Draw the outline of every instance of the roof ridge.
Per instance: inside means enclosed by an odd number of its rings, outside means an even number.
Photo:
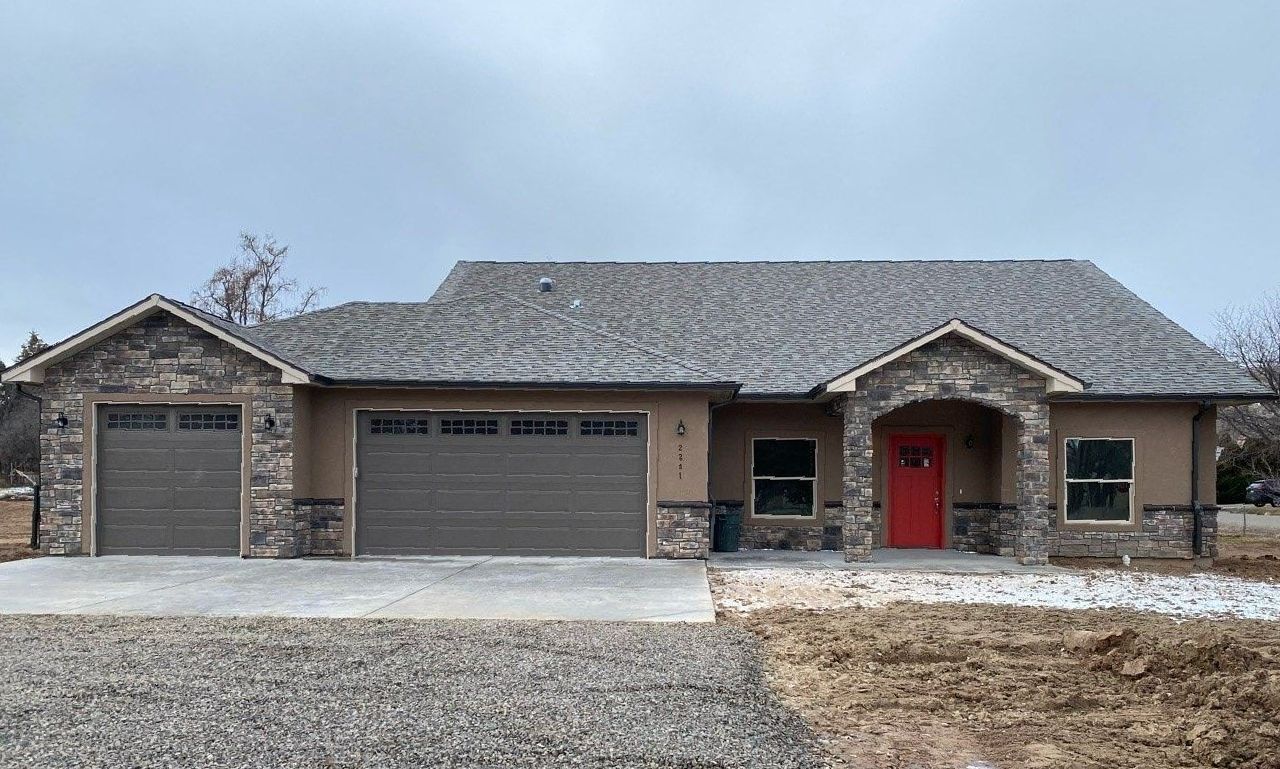
[[[716,377],[721,377],[723,382],[734,381],[732,377],[728,377],[720,373],[709,370],[665,352],[606,330],[598,328],[579,320],[529,301],[509,293],[495,290],[492,293],[506,297],[522,305],[575,326],[675,364],[699,374]]]
[[[914,264],[946,263],[967,264],[1046,263],[1066,263],[1093,264],[1091,259],[1064,257],[1043,258],[1039,257],[1023,258],[979,258],[903,259],[792,259],[718,260],[695,259],[691,260],[670,259],[611,260],[577,259],[561,259],[540,261],[526,260],[458,260],[457,264],[482,265],[696,265],[733,264],[737,265],[760,264],[891,264],[895,263]]]

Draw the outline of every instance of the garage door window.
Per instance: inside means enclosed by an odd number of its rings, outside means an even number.
[[[510,425],[510,434],[514,436],[524,435],[553,436],[568,435],[568,420],[532,419],[512,419]]]
[[[168,429],[166,414],[162,412],[158,413],[150,412],[128,413],[120,413],[112,412],[107,415],[107,430],[158,430],[163,431]]]
[[[580,435],[585,436],[638,436],[638,422],[633,420],[582,420],[580,424]]]
[[[465,418],[463,419],[441,419],[441,433],[449,435],[498,435],[498,419],[475,419]]]
[[[370,420],[370,434],[420,434],[424,435],[429,433],[429,420],[425,419],[405,418],[375,418]]]
[[[235,413],[195,413],[179,414],[178,419],[178,430],[200,430],[235,431],[239,430],[239,415]]]

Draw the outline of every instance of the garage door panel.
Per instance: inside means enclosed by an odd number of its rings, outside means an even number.
[[[238,446],[227,448],[214,448],[174,451],[172,465],[174,471],[205,471],[228,472],[238,474],[241,469],[241,453]]]
[[[446,475],[504,475],[507,471],[507,461],[504,454],[486,454],[473,451],[469,446],[467,452],[449,453],[443,449],[433,456],[432,470],[437,474]],[[475,436],[472,440],[483,440],[488,436]]]
[[[103,529],[99,536],[98,546],[100,553],[108,555],[115,554],[123,554],[162,551],[170,547],[172,539],[172,528],[166,525],[115,525]]]
[[[514,452],[509,455],[508,470],[511,474],[521,475],[552,474],[573,474],[573,468],[581,462],[583,458],[573,453],[557,451],[553,452],[534,453]]]
[[[240,490],[232,488],[218,488],[196,487],[175,489],[173,493],[173,505],[175,512],[194,510],[206,512],[216,512],[232,516],[238,521],[241,497]]]
[[[242,501],[239,408],[180,406],[105,406],[100,411],[95,463],[95,538],[98,554],[135,554],[238,555]]]
[[[172,508],[173,494],[171,489],[109,487],[99,492],[97,508],[99,516],[108,515],[115,511],[141,510],[164,511]]]
[[[371,483],[363,484],[359,496],[360,509],[375,510],[379,513],[400,511],[419,512],[434,504],[434,491],[429,489],[379,489]]]
[[[368,472],[391,475],[398,474],[409,474],[433,470],[432,458],[429,454],[400,451],[392,451],[376,450],[369,453],[365,464]],[[366,468],[361,470],[366,473]]]
[[[168,448],[147,448],[128,446],[130,447],[110,447],[104,451],[100,451],[96,459],[97,467],[100,472],[114,470],[151,470],[166,471],[172,469],[174,465],[173,451]]]
[[[415,418],[431,423],[431,430],[394,456],[385,450],[384,435],[370,434],[370,420],[391,418],[390,412],[365,412],[359,421],[356,532],[358,553],[491,553],[609,555],[643,555],[645,544],[647,487],[646,421],[641,414],[621,417],[639,424],[636,436],[581,436],[577,414],[458,413],[398,412],[399,418]],[[497,426],[495,434],[449,435],[439,433],[441,419],[493,421]],[[565,429],[565,435],[511,435],[513,419],[520,429]]]

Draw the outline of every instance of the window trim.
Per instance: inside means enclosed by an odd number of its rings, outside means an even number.
[[[1136,511],[1136,480],[1137,446],[1136,438],[1124,436],[1069,436],[1062,439],[1062,478],[1063,482],[1060,507],[1062,523],[1067,526],[1098,526],[1131,527],[1141,524],[1141,518]],[[1128,479],[1073,479],[1069,477],[1068,454],[1068,442],[1073,441],[1097,440],[1129,442],[1130,446],[1130,472]],[[1128,483],[1129,515],[1127,519],[1121,519],[1069,518],[1070,485],[1074,483]]]
[[[821,437],[806,433],[801,435],[763,434],[749,436],[747,458],[747,497],[745,501],[749,518],[773,521],[800,521],[804,522],[817,520],[826,502],[819,499],[821,462],[820,450]],[[756,442],[764,440],[784,441],[803,440],[811,442],[814,446],[814,476],[756,476],[754,467],[755,449]],[[788,515],[764,513],[757,513],[755,509],[756,480],[809,480],[813,488],[811,511],[809,515]]]

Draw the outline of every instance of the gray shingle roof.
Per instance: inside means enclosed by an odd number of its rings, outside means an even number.
[[[1098,396],[1265,394],[1265,389],[1224,358],[1088,261],[958,261],[654,263],[549,262],[539,263],[459,262],[430,301],[430,306],[462,306],[485,300],[468,296],[498,290],[742,383],[743,396],[797,395],[956,317],[1088,383],[1086,394]],[[628,376],[628,361],[611,361],[603,349],[586,361],[575,360],[593,340],[576,332],[572,339],[540,336],[541,352],[612,375]],[[379,356],[409,355],[406,365],[440,356],[397,333],[379,333],[372,328],[360,332]],[[388,305],[367,305],[368,309],[349,320],[377,327]],[[530,316],[524,310],[488,326],[493,333],[510,334],[505,322],[522,323]],[[451,335],[465,330],[436,325],[430,334],[434,344],[448,345]],[[508,365],[502,357],[494,356],[471,364],[499,375]],[[536,281],[545,275],[556,281],[554,292],[539,293]],[[353,349],[351,367],[370,351]],[[302,320],[299,331],[318,323]]]
[[[241,330],[249,338],[304,368],[331,380],[397,383],[464,383],[562,385],[612,384],[674,386],[700,385],[733,386],[732,380],[662,352],[587,325],[551,309],[496,291],[485,291],[457,301],[425,303],[351,303]]]

